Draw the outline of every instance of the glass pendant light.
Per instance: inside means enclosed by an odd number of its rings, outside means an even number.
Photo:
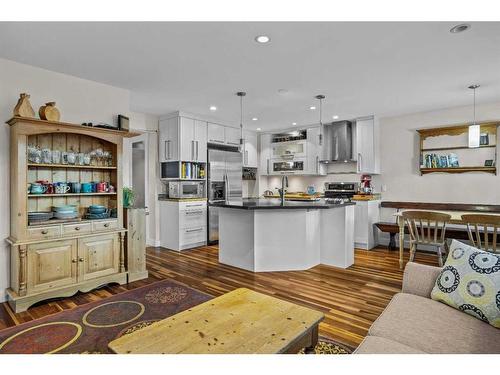
[[[246,92],[244,92],[240,91],[242,92],[237,92],[236,94],[240,99],[240,151],[242,151],[244,141],[243,132],[243,97],[246,96]]]
[[[480,87],[480,85],[472,85],[467,88],[474,90],[473,91],[473,123],[469,126],[468,133],[468,147],[471,148],[478,148],[480,145],[480,125],[476,124],[476,89]]]
[[[322,113],[322,102],[324,98],[325,100],[325,95],[320,95],[322,94],[315,96],[315,98],[319,100],[319,120],[320,126],[319,143],[320,147],[323,143],[323,132]]]

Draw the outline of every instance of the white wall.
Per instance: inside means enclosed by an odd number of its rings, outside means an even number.
[[[127,114],[129,110],[129,92],[126,90],[22,64],[6,60],[0,58],[0,118],[6,122],[12,115],[12,111],[21,92],[28,92],[31,96],[30,100],[35,111],[47,101],[56,101],[61,113],[61,120],[74,123],[89,122],[98,122],[115,123],[117,114]],[[2,125],[0,129],[0,189],[0,212],[4,213],[0,217],[0,302],[5,299],[5,290],[9,285],[9,264],[10,260],[9,249],[3,239],[7,238],[10,233],[9,213],[10,207],[10,182],[9,125]],[[152,120],[148,119],[147,124]]]

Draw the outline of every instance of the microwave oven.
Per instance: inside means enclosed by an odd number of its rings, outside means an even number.
[[[169,181],[167,189],[169,198],[204,198],[204,182],[200,181]]]
[[[276,160],[272,162],[272,171],[274,174],[297,173],[303,173],[305,170],[306,164],[304,159],[285,160],[281,159],[282,160]]]

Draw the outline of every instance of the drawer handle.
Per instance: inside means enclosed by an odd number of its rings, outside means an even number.
[[[73,228],[77,231],[79,231],[81,228],[77,226],[78,227]]]
[[[202,207],[205,205],[201,204],[194,204],[192,205],[186,205],[186,208],[195,207]]]
[[[110,224],[109,223],[105,223],[104,226],[104,227],[108,228],[106,227],[109,227]]]
[[[48,230],[46,229],[45,229],[40,232],[43,234],[48,234]]]
[[[204,212],[201,210],[193,210],[195,211],[190,211],[186,212],[186,215],[196,215],[201,214]]]
[[[78,262],[84,262],[84,258],[82,257],[81,256],[78,260],[80,261]]]
[[[197,228],[199,229],[186,230],[187,233],[196,232],[202,231],[204,229],[202,228]]]

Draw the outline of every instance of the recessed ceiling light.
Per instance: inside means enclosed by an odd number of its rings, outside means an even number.
[[[337,115],[333,115],[332,119],[333,117],[333,119],[337,119],[340,117]]]
[[[471,25],[466,23],[462,24],[457,25],[450,29],[450,32],[453,33],[458,33],[466,31],[470,29],[471,27]]]
[[[314,106],[310,106],[309,108],[310,110],[314,110],[317,108]]]
[[[293,122],[292,125],[294,125],[294,126],[298,124],[295,122]]]
[[[255,117],[254,118],[253,116],[252,121],[256,121],[259,119]]]
[[[261,44],[264,44],[269,42],[271,38],[265,35],[255,36],[255,41]]]
[[[255,130],[260,131],[261,131],[261,128],[260,127]]]
[[[278,92],[278,94],[283,95],[285,95],[289,93],[290,92],[286,89],[279,89]]]
[[[216,111],[217,109],[217,107],[215,106],[211,106],[209,107],[210,111]]]

